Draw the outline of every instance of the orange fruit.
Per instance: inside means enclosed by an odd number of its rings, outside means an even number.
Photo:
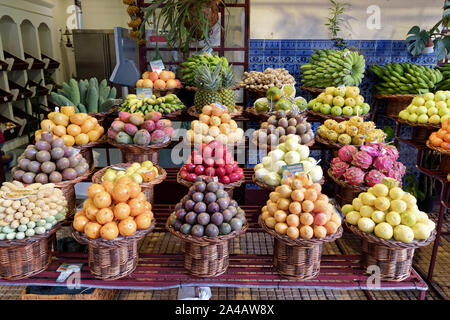
[[[63,135],[62,137],[66,146],[73,146],[75,143],[75,138],[73,136],[69,135]]]
[[[443,140],[448,143],[450,143],[450,133],[446,133]]]
[[[93,200],[89,198],[85,200],[83,204],[83,209],[87,209],[89,206],[93,204],[92,201]]]
[[[212,111],[212,109],[213,109],[211,105],[205,105],[202,109],[202,114],[210,116],[208,115],[211,115]]]
[[[286,221],[286,219],[287,215],[285,211],[281,210],[277,210],[274,215],[275,220],[278,222],[282,222]]]
[[[206,124],[209,124],[210,116],[206,114],[201,114],[199,117],[199,121]]]
[[[85,120],[83,124],[81,126],[81,132],[83,133],[87,133],[92,130],[94,129],[95,125],[94,121],[91,119],[87,119],[89,120]]]
[[[291,226],[298,227],[300,223],[299,216],[295,214],[289,214],[286,219],[286,222],[288,226]]]
[[[53,127],[52,131],[54,135],[61,137],[65,135],[66,135],[66,127],[65,127],[61,125],[56,125],[58,126]]]
[[[308,212],[308,213],[313,211],[314,207],[314,203],[313,202],[309,200],[306,200],[302,202],[302,211],[304,212]]]
[[[73,228],[79,232],[84,232],[85,227],[87,223],[89,223],[90,220],[85,216],[84,215],[80,215],[76,217],[75,216],[73,223]]]
[[[83,145],[89,143],[89,136],[85,133],[81,133],[75,137],[75,143],[78,145]]]
[[[138,200],[143,202],[147,201],[146,195],[142,192],[138,193],[140,194],[134,199],[138,199]]]
[[[96,196],[95,195],[103,191],[105,191],[105,189],[102,185],[94,183],[88,187],[86,192],[87,192],[88,197],[92,199]]]
[[[111,205],[112,201],[111,196],[108,192],[104,191],[101,191],[94,196],[93,202],[96,207],[100,209],[104,208],[108,208]]]
[[[134,219],[137,226],[137,229],[144,229],[148,228],[151,224],[152,218],[151,214],[147,213],[143,213],[135,217],[135,219]]]
[[[224,123],[228,124],[231,120],[231,116],[227,113],[223,113],[225,114],[222,114],[220,118],[221,118],[221,122]]]
[[[305,199],[308,200],[312,201],[312,202],[316,201],[318,195],[317,194],[316,190],[311,188],[312,189],[307,189],[304,195]]]
[[[446,150],[450,150],[450,143],[444,142],[442,142],[440,146],[442,148]]]
[[[85,211],[84,209],[80,209],[82,210],[77,211],[74,216],[75,219],[77,216],[86,216]]]
[[[133,181],[128,184],[128,185],[130,192],[129,191],[130,197],[131,198],[135,198],[140,194],[141,190],[141,188],[139,184]]]
[[[70,122],[79,126],[83,125],[84,121],[87,119],[88,115],[85,113],[77,113],[75,114],[70,116]]]
[[[150,202],[146,201],[144,203],[144,212],[151,212],[152,208],[152,206]]]
[[[309,213],[304,213],[300,214],[300,223],[303,225],[312,225],[314,221],[314,217]]]
[[[130,217],[130,218],[125,219],[120,221],[119,226],[118,224],[119,231],[122,236],[128,236],[133,235],[136,231],[137,225],[133,218]]]
[[[318,196],[321,192],[322,188],[320,184],[318,183],[313,183],[311,187],[313,189],[317,192]]]
[[[65,127],[67,127],[69,123],[69,117],[63,113],[57,112],[52,117],[52,121],[57,125],[61,125]]]
[[[86,223],[84,230],[85,235],[89,238],[94,239],[98,238],[100,236],[100,232],[101,226],[99,223],[90,221],[91,222]]]
[[[114,183],[112,181],[106,180],[101,183],[103,184],[101,184],[106,192],[111,193],[114,187]]]
[[[313,211],[314,213],[318,213],[322,212],[324,213],[328,211],[328,202],[324,200],[316,200],[314,203],[314,207]]]
[[[90,204],[85,210],[85,214],[88,219],[92,221],[96,221],[96,215],[99,210],[97,207],[92,204]]]
[[[94,124],[94,128],[96,128],[98,124],[98,122],[97,118],[89,116],[88,115],[88,120],[92,122]]]
[[[93,130],[87,133],[89,140],[89,142],[93,142],[98,141],[98,140],[101,136],[101,133],[99,131]]]
[[[113,240],[118,237],[119,233],[119,230],[116,222],[109,222],[102,226],[100,230],[100,235],[103,239],[108,240]]]
[[[51,132],[52,130],[56,125],[55,124],[52,120],[48,119],[43,119],[40,124],[43,131],[44,132]]]
[[[224,113],[224,110],[220,107],[213,107],[212,111],[212,115],[215,116],[219,117],[223,115],[222,114]]]
[[[99,133],[100,137],[102,136],[105,130],[102,126],[98,125],[97,125],[94,130],[95,131],[97,131]]]
[[[122,220],[129,217],[130,213],[130,208],[128,204],[126,203],[119,203],[113,207],[113,212],[116,219]]]
[[[437,134],[437,137],[441,138],[439,139],[444,139],[444,137],[446,133],[446,132],[445,130],[441,128],[441,129],[438,130],[436,134]]]
[[[130,196],[129,193],[129,188],[127,185],[120,183],[119,183],[115,185],[112,191],[112,198],[113,198],[115,202],[127,202]]]
[[[128,204],[130,208],[130,215],[133,216],[137,216],[143,213],[144,213],[145,207],[144,202],[137,199],[131,199],[128,203]]]
[[[116,184],[124,184],[128,185],[130,183],[134,181],[128,176],[123,176],[119,178],[116,182]]]
[[[301,212],[301,204],[299,202],[295,201],[293,202],[291,202],[289,206],[289,212],[292,214],[300,214]]]
[[[96,217],[97,222],[103,225],[107,223],[112,222],[114,218],[114,214],[112,210],[109,208],[102,208],[97,212]]]
[[[67,133],[72,136],[74,137],[78,136],[81,132],[81,127],[75,124],[70,124],[67,128]]]

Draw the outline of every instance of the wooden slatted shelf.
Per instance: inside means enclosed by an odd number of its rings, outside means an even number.
[[[21,70],[26,70],[29,68],[29,64],[25,61],[10,53],[6,51],[4,51],[4,58],[7,59],[12,59],[14,60],[13,65],[11,69],[12,71]]]
[[[32,59],[33,61],[32,65],[30,69],[35,70],[44,69],[45,65],[46,64],[42,61],[25,52],[24,55],[26,60],[27,59]]]
[[[44,54],[41,54],[43,62],[46,63],[46,60],[48,60],[48,64],[46,68],[47,69],[57,69],[59,67],[60,63],[52,58]]]
[[[29,80],[29,83],[30,87],[36,87],[36,95],[39,96],[45,96],[49,94],[49,90],[45,87],[31,80]]]
[[[10,80],[8,80],[9,86],[11,90],[15,89],[19,90],[19,94],[17,98],[18,99],[24,99],[27,97],[31,97],[33,94],[32,90],[26,89],[22,86]]]
[[[1,60],[0,61],[0,71],[6,71],[8,67],[8,65],[5,61]]]
[[[4,90],[0,88],[0,104],[6,103],[12,101],[14,97],[11,93]]]

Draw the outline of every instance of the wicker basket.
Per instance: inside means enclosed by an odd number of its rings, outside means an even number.
[[[154,185],[158,184],[165,180],[167,176],[167,172],[163,168],[158,165],[153,165],[158,169],[159,175],[155,179],[150,182],[144,182],[140,184],[141,190],[146,196],[148,201],[153,205],[154,195]],[[92,180],[93,183],[101,184],[103,181],[103,176],[107,169],[112,167],[127,168],[132,165],[130,163],[120,163],[110,166],[106,167],[98,171],[93,175]]]
[[[60,227],[62,223],[60,222],[47,232],[41,235],[37,235],[20,240],[6,240],[0,241],[0,278],[8,280],[17,280],[27,278],[35,275],[47,269],[51,262],[52,254],[52,239],[54,234]]]
[[[242,234],[247,230],[248,226],[247,222],[243,225],[242,229],[238,231],[234,231],[227,235],[225,235],[215,238],[210,238],[205,236],[201,237],[196,237],[189,235],[187,235],[175,230],[169,226],[167,220],[166,225],[166,229],[171,233],[181,239],[183,244],[184,258],[184,266],[188,273],[198,277],[215,277],[225,273],[229,265],[230,243],[232,239]]]
[[[116,280],[127,276],[134,272],[137,265],[138,257],[138,242],[154,229],[155,225],[155,219],[153,219],[151,226],[146,229],[137,231],[132,235],[128,237],[119,237],[114,240],[110,241],[102,239],[90,239],[83,234],[77,231],[72,228],[72,235],[79,243],[88,245],[88,262],[90,271],[96,278],[104,280]]]
[[[164,97],[165,95],[172,94],[177,94],[180,90],[183,87],[181,86],[178,87],[169,89],[157,89],[153,88],[153,96],[154,94],[157,98],[160,97]]]
[[[373,96],[377,99],[382,99],[386,100],[386,111],[388,116],[390,117],[394,116],[398,116],[399,112],[405,109],[411,102],[414,97],[418,95],[414,94],[376,94]]]
[[[244,86],[241,87],[241,88],[248,91],[255,99],[266,97],[267,90],[265,89],[253,89],[247,88]]]
[[[331,149],[338,149],[338,150],[344,146],[345,145],[341,144],[324,139],[318,135],[316,135],[315,140],[319,143],[329,147]],[[358,145],[351,145],[359,149],[361,147]]]
[[[426,143],[426,146],[431,149],[435,151],[437,151],[441,153],[441,160],[439,165],[439,169],[441,172],[448,173],[450,172],[450,150],[446,150],[442,148],[433,146],[430,142],[429,139]]]
[[[343,115],[338,116],[336,115],[328,114],[324,114],[319,112],[315,112],[311,110],[307,110],[306,112],[312,116],[323,119],[323,121],[330,119],[335,120],[338,122],[349,120],[351,118],[355,116],[353,115],[349,116]],[[370,114],[368,113],[364,115],[359,115],[365,120],[367,120],[370,116]]]
[[[361,263],[364,268],[374,265],[379,266],[381,280],[392,281],[402,281],[409,278],[413,261],[414,251],[416,248],[430,244],[435,238],[436,231],[434,230],[432,234],[428,239],[421,241],[414,241],[411,243],[405,243],[398,241],[382,239],[377,237],[373,234],[364,232],[360,230],[356,227],[345,222],[348,229],[362,239],[362,252]]]
[[[244,175],[241,179],[236,182],[225,185],[224,184],[224,189],[232,199],[233,196],[233,189],[236,188],[240,187],[244,182],[245,184],[245,178]],[[179,172],[177,174],[177,183],[178,183],[188,188],[189,188],[195,183],[182,179]]]
[[[243,107],[241,106],[236,105],[235,107],[235,111],[230,113],[229,114],[231,118],[234,118],[242,115],[243,111]],[[197,111],[196,111],[194,106],[191,107],[186,110],[189,115],[198,119],[200,115]]]
[[[73,147],[81,151],[80,152],[80,153],[87,162],[91,171],[95,169],[94,157],[93,156],[93,151],[92,151],[94,147],[105,142],[106,140],[106,135],[103,135],[98,141],[92,142],[89,143],[84,145],[79,146],[75,146]]]
[[[329,177],[337,184],[340,186],[340,191],[336,196],[339,205],[342,206],[345,204],[351,204],[354,198],[358,197],[359,193],[367,191],[368,187],[364,185],[365,186],[359,186],[351,185],[333,175],[332,170],[330,167],[327,172]]]
[[[300,281],[313,279],[319,275],[321,256],[323,243],[334,241],[342,236],[343,230],[341,225],[335,234],[329,235],[324,238],[318,239],[310,239],[308,240],[299,238],[295,240],[283,235],[279,234],[273,230],[267,227],[261,217],[259,217],[258,222],[264,231],[265,231],[274,237],[274,256],[273,265],[275,270],[282,276],[289,279]]]
[[[426,142],[433,131],[440,129],[440,125],[428,124],[414,123],[400,119],[398,116],[392,116],[393,120],[394,119],[399,123],[408,125],[412,127],[413,127],[413,131],[412,140],[418,143],[422,144],[426,144]]]
[[[315,98],[321,93],[325,91],[325,89],[321,88],[313,88],[304,86],[300,86],[300,90],[301,89],[310,93],[311,93],[314,98]]]
[[[120,144],[116,142],[108,137],[107,142],[111,145],[121,150],[122,156],[122,163],[130,163],[137,162],[141,163],[147,160],[153,161],[153,164],[159,164],[159,150],[168,146],[171,142],[170,138],[164,142],[160,144],[148,145],[124,144]]]
[[[180,118],[185,111],[186,109],[185,108],[169,113],[164,113],[163,116],[164,119],[176,120]]]
[[[64,181],[57,183],[55,183],[55,186],[60,189],[63,193],[67,201],[67,207],[68,211],[67,212],[66,217],[71,217],[75,212],[76,208],[76,204],[75,185],[78,183],[83,181],[87,179],[90,173],[88,170],[85,174],[73,180],[68,181]]]

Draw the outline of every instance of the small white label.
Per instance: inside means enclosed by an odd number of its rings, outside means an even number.
[[[150,64],[152,71],[157,72],[159,76],[159,74],[165,69],[165,67],[162,61],[162,60],[158,59],[160,60],[155,60],[150,62]]]
[[[227,108],[222,104],[218,102],[215,102],[215,106],[219,107],[223,110],[225,111]]]
[[[136,88],[136,95],[138,99],[151,98],[153,94],[153,88],[149,87],[140,87]]]
[[[59,107],[55,107],[55,112],[59,113],[57,112],[59,112]]]

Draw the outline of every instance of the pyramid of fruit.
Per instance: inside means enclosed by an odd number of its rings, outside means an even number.
[[[290,111],[286,112],[281,110],[276,112],[276,114],[269,117],[267,121],[262,123],[259,130],[253,131],[253,141],[261,147],[266,145],[271,146],[276,146],[280,143],[284,143],[289,135],[294,135],[300,144],[306,145],[310,143],[314,140],[314,133],[311,128],[311,124],[307,122],[305,118],[300,114]]]
[[[360,95],[360,91],[358,87],[349,86],[347,87],[328,87],[314,99],[310,100],[308,104],[308,109],[320,113],[328,115],[329,114],[339,116],[352,116],[369,114],[370,106],[364,102],[364,97]]]
[[[447,121],[442,122],[441,128],[437,131],[430,134],[429,140],[432,146],[436,147],[441,148],[448,151],[450,150],[450,120],[445,120]]]
[[[0,190],[0,240],[20,240],[29,237],[42,234],[51,229],[57,223],[65,219],[67,202],[61,190],[57,188],[52,184],[39,184],[25,185],[17,181],[11,182],[4,182]]]
[[[198,177],[204,178],[209,177],[218,177],[219,182],[225,185],[237,182],[244,177],[243,169],[239,167],[238,162],[234,160],[233,155],[229,152],[227,150],[226,146],[216,140],[214,140],[209,143],[196,147],[188,158],[186,164],[181,167],[179,174],[182,179],[191,182],[195,182]]]
[[[175,211],[170,216],[168,222],[169,226],[175,230],[187,235],[191,235],[195,237],[204,237],[215,238],[220,236],[229,234],[234,231],[238,231],[242,229],[246,222],[245,213],[238,205],[236,201],[231,199],[225,190],[223,184],[216,182],[211,179],[204,180],[200,179],[190,187],[188,194],[182,198],[180,202],[175,206]]]
[[[292,135],[287,137],[285,142],[278,145],[275,150],[270,151],[267,156],[262,159],[262,163],[257,164],[254,168],[256,180],[270,186],[276,186],[280,185],[282,176],[282,167],[288,165],[302,163],[304,172],[309,173],[312,179],[312,181],[316,183],[321,181],[323,177],[323,173],[322,168],[318,165],[316,160],[309,156],[310,151],[308,147],[304,145],[300,145],[296,136]]]
[[[422,96],[416,96],[407,108],[398,113],[399,118],[408,122],[425,124],[428,123],[437,125],[449,119],[450,115],[450,91],[438,91],[435,93],[428,92]]]
[[[208,143],[215,140],[224,144],[233,144],[241,141],[244,137],[244,131],[240,128],[238,128],[237,124],[231,117],[227,110],[214,104],[204,105],[202,109],[202,112],[199,117],[199,120],[195,120],[191,122],[191,129],[186,132],[186,138],[188,142],[196,144],[204,143]]]
[[[338,179],[346,181],[350,185],[371,187],[382,182],[385,177],[393,178],[400,182],[406,171],[405,167],[402,163],[398,161],[399,153],[395,146],[384,144],[371,143],[366,145],[361,146],[359,150],[355,147],[351,145],[347,145],[340,148],[338,152],[338,157],[332,159],[331,166],[331,170],[334,176]]]
[[[289,71],[283,68],[267,68],[262,72],[254,71],[248,72],[244,72],[242,79],[240,83],[240,86],[247,89],[260,90],[267,90],[272,87],[277,87],[281,89],[285,85],[295,85],[296,83],[295,79],[289,72]]]
[[[156,89],[172,89],[181,87],[181,83],[180,80],[176,79],[176,76],[174,72],[166,70],[164,70],[159,74],[156,72],[151,72],[147,71],[143,73],[141,78],[136,83],[136,87],[150,87]]]
[[[153,218],[152,206],[147,200],[138,183],[132,181],[129,177],[123,176],[115,183],[109,181],[105,181],[101,184],[91,184],[87,190],[88,199],[83,204],[83,208],[75,214],[73,224],[74,229],[79,232],[84,233],[88,238],[93,239],[102,238],[106,240],[113,240],[120,236],[127,237],[133,235],[137,230],[141,230],[149,228],[152,222]]]
[[[36,140],[39,140],[43,132],[52,132],[55,136],[63,138],[66,146],[71,146],[76,145],[80,146],[92,142],[98,141],[104,132],[104,128],[98,124],[97,119],[88,115],[87,113],[75,113],[74,107],[70,106],[61,106],[61,112],[50,112],[47,119],[42,120],[40,124],[41,128],[35,132]]]
[[[369,233],[374,233],[377,237],[385,239],[394,239],[401,242],[410,243],[414,240],[425,240],[429,238],[435,227],[435,223],[429,219],[428,215],[417,208],[417,199],[412,195],[402,190],[398,185],[398,181],[391,178],[385,178],[381,183],[369,188],[367,192],[360,193],[358,197],[353,200],[351,204],[347,204],[342,207],[342,211],[345,216],[345,221],[350,224],[358,227],[361,231]]]
[[[270,198],[262,209],[261,217],[268,228],[273,229],[279,234],[286,235],[292,239],[303,238],[301,239],[323,238],[329,235],[336,233],[341,225],[342,220],[340,215],[336,211],[326,195],[321,193],[321,185],[317,183],[313,183],[311,179],[308,175],[298,173],[292,178],[287,178],[283,180],[282,185],[277,187],[274,192],[270,192]]]
[[[79,152],[79,150],[65,145],[64,138],[56,137],[51,132],[43,132],[40,139],[33,145],[29,145],[21,156],[19,156],[17,166],[12,169],[13,179],[27,184],[38,183],[45,184],[49,182],[55,183],[72,180],[82,176],[89,171],[89,166],[87,162]]]
[[[144,116],[142,113],[130,113],[123,111],[119,112],[119,117],[114,120],[107,132],[109,138],[120,144],[128,144],[147,145],[160,144],[169,141],[173,134],[174,130],[171,125],[171,121],[167,119],[161,119],[161,113],[157,112],[151,112]]]
[[[158,169],[151,161],[147,160],[141,163],[136,162],[132,163],[129,167],[125,168],[116,168],[113,166],[107,169],[106,170],[102,177],[102,181],[109,181],[116,182],[123,176],[127,176],[131,178],[131,180],[139,184],[153,181],[159,174]]]
[[[318,127],[317,132],[318,136],[326,140],[344,145],[361,145],[367,142],[377,142],[379,143],[384,142],[385,134],[383,130],[375,128],[375,123],[371,121],[364,121],[362,117],[355,116],[346,121],[338,122],[332,119],[327,119],[324,124]]]

